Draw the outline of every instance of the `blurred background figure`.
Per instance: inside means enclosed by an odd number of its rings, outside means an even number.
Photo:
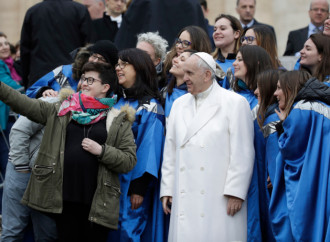
[[[8,160],[9,146],[9,134],[12,126],[16,120],[15,115],[10,115],[10,107],[6,105],[0,101],[0,172],[1,170],[0,179],[0,200],[2,200],[2,185]],[[7,37],[4,33],[0,32],[0,82],[2,82],[17,90],[23,91],[23,87],[19,83],[21,77],[17,73],[14,67],[14,62],[11,56],[10,47]],[[0,215],[2,212],[2,206],[0,202]]]
[[[324,21],[328,18],[329,14],[329,3],[325,0],[311,0],[310,7],[308,12],[310,18],[310,22],[308,26],[297,30],[294,30],[289,33],[285,53],[284,51],[284,56],[300,56],[300,51],[303,47],[305,42],[311,34],[317,33],[323,31],[323,27]]]
[[[91,27],[91,19],[88,11],[85,6],[77,2],[70,0],[47,0],[36,4],[27,10],[24,20],[21,33],[21,51],[22,77],[25,88],[29,87],[41,77],[58,66],[65,64],[69,64],[73,62],[70,52],[79,47],[85,46],[90,41]]]
[[[163,38],[160,36],[158,32],[149,32],[147,33],[143,33],[138,35],[138,39],[137,43],[136,48],[143,50],[149,55],[155,66],[157,74],[158,89],[161,90],[167,83],[166,76],[163,70],[163,62],[165,59],[166,54],[166,50],[168,46],[168,42]]]
[[[205,22],[199,0],[140,0],[138,1],[132,1],[123,18],[122,24],[116,36],[115,43],[119,50],[135,47],[137,39],[137,35],[140,33],[158,31],[161,36],[168,41],[168,42],[171,47],[178,32],[183,28],[190,25],[194,25],[199,26],[207,32]]]
[[[208,21],[207,16],[209,12],[208,5],[206,0],[200,0],[200,3],[204,17],[205,22],[207,30],[207,32],[209,36],[211,44],[212,50],[216,49],[215,48],[215,45],[213,40],[213,36],[214,26],[209,24],[209,19]]]
[[[254,17],[256,9],[256,0],[237,0],[236,5],[236,11],[239,15],[239,19],[241,23],[243,30],[245,30],[250,27],[259,25],[263,25],[268,27],[269,28],[270,28],[274,35],[275,37],[275,31],[273,27],[269,25],[262,23],[258,22]]]
[[[114,41],[116,35],[120,27],[123,20],[123,14],[126,9],[126,0],[105,0],[106,8],[106,10],[100,18],[93,21],[93,32],[94,30],[93,37],[93,41],[102,40],[109,40]]]
[[[86,6],[89,12],[90,16],[92,20],[102,18],[105,11],[106,11],[105,4],[105,0],[83,0],[82,3],[85,7]]]

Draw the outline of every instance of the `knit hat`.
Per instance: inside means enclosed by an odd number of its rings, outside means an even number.
[[[105,58],[108,63],[112,65],[113,69],[114,68],[118,61],[118,50],[116,46],[109,40],[99,40],[93,45],[91,49],[92,53],[95,53],[100,55]]]
[[[216,63],[211,55],[207,53],[203,52],[196,52],[198,53],[194,53],[193,55],[197,55],[198,56],[212,69],[215,74],[216,72]]]

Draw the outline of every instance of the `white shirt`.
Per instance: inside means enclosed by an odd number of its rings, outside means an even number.
[[[122,14],[117,17],[114,17],[110,16],[111,20],[117,22],[118,29],[119,28],[120,28],[122,21]]]

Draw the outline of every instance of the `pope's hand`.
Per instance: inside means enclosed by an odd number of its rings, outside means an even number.
[[[172,203],[172,196],[165,196],[161,198],[163,209],[163,210],[166,215],[171,213],[171,209],[170,207]]]
[[[226,196],[228,197],[227,210],[227,214],[233,216],[239,211],[240,211],[240,210],[242,206],[243,200],[239,198],[231,196]]]

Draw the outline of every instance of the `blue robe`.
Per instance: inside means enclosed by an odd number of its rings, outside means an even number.
[[[330,148],[329,144],[330,136],[330,106],[318,101],[314,102],[306,102],[300,101],[294,105],[292,110],[286,119],[283,123],[283,127],[284,131],[279,138],[279,145],[280,153],[276,160],[277,164],[275,179],[282,179],[279,183],[280,187],[274,187],[273,193],[271,199],[271,210],[273,226],[281,233],[276,236],[279,241],[290,241],[290,237],[295,241],[330,241],[330,230],[329,226],[330,208]],[[288,216],[283,220],[283,215]]]
[[[277,114],[275,113],[274,109],[278,106],[277,103],[275,105],[271,105],[268,109],[267,111],[271,111],[269,115],[266,114],[266,117],[263,128],[263,135],[265,139],[265,164],[267,168],[268,174],[272,183],[273,185],[276,168],[276,158],[279,152],[278,141],[278,134],[276,130],[275,125],[279,122],[279,118]]]
[[[26,90],[26,95],[32,98],[35,98],[41,87],[49,87],[55,91],[59,91],[62,87],[63,83],[59,83],[58,81],[63,81],[57,79],[54,72],[57,68],[56,69],[48,73],[42,77]],[[77,90],[77,85],[79,81],[72,78],[72,65],[70,64],[68,65],[63,65],[61,71],[65,80],[67,80],[72,89],[75,91]]]
[[[123,105],[128,104],[136,110],[136,118],[132,126],[132,129],[137,147],[137,164],[133,170],[126,174],[120,174],[121,191],[120,206],[119,227],[117,231],[110,232],[108,241],[140,241],[141,235],[145,230],[150,234],[144,234],[145,241],[149,241],[158,234],[162,234],[162,222],[164,218],[162,215],[162,206],[159,197],[159,187],[158,183],[161,164],[164,141],[164,112],[162,107],[158,101],[151,99],[149,103],[145,103],[140,105],[138,100],[128,99],[121,98],[114,108],[120,109]],[[136,210],[131,210],[130,196],[128,192],[131,181],[141,177],[145,173],[149,173],[153,178],[144,197],[142,205]],[[152,215],[151,219],[148,215]]]
[[[173,90],[172,94],[169,95],[168,93],[166,94],[165,107],[165,117],[168,118],[170,113],[170,111],[175,100],[188,92],[187,89],[186,85],[185,83],[177,87],[173,88]]]
[[[219,65],[226,74],[227,72],[229,67],[230,69],[235,61],[235,59],[225,59],[225,62],[222,62],[218,60],[216,60],[216,63],[219,64]]]
[[[247,230],[248,234],[248,241],[274,241],[274,238],[270,223],[268,208],[269,202],[269,196],[267,188],[267,172],[265,162],[265,140],[263,136],[262,132],[257,122],[257,117],[258,101],[253,92],[246,88],[237,93],[241,95],[246,98],[249,104],[254,117],[254,125],[255,135],[254,139],[255,153],[255,160],[253,173],[248,193],[247,203],[248,215],[248,226]],[[239,81],[241,85],[245,85],[240,81]]]

